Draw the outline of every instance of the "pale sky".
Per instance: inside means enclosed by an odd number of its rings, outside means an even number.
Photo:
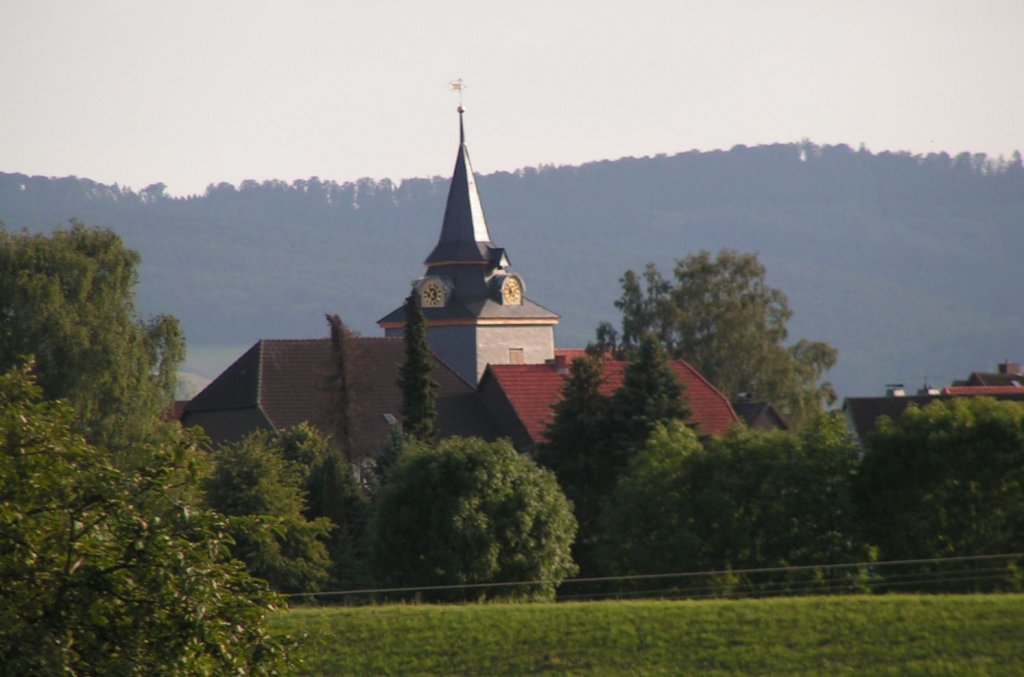
[[[457,98],[447,83],[464,78],[467,138],[478,174],[535,166],[809,139],[817,143],[865,144],[871,151],[984,152],[994,156],[1024,149],[1024,0],[835,0],[605,1],[289,1],[0,0],[0,171],[53,176],[73,175],[138,188],[162,181],[174,195],[201,193],[209,182],[320,177],[334,181],[448,175],[455,155]]]

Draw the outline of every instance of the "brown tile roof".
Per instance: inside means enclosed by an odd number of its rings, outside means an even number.
[[[258,427],[288,428],[306,421],[328,434],[334,433],[330,379],[333,372],[333,356],[329,338],[300,340],[263,340],[258,342],[189,403],[183,416],[185,425],[201,423],[216,443],[235,441]],[[384,414],[401,418],[401,394],[396,382],[399,368],[404,359],[404,342],[400,339],[378,338],[350,338],[348,345],[351,404],[351,438],[356,456],[375,454],[387,438],[388,426]],[[493,440],[499,436],[497,427],[475,395],[474,389],[445,364],[435,358],[434,378],[438,381],[438,425],[442,435],[474,435]],[[257,425],[261,415],[267,424]]]
[[[331,401],[329,381],[333,370],[330,341],[326,339],[310,339],[306,340],[288,340],[260,341],[259,403],[271,424],[275,429],[285,429],[306,422],[328,431],[331,423]]]
[[[943,388],[941,395],[923,395],[845,398],[843,406],[843,410],[851,428],[863,445],[870,433],[874,431],[879,420],[883,415],[895,421],[912,405],[920,407],[926,406],[934,401],[950,399],[952,397],[993,396],[1000,400],[1024,401],[1024,388],[1017,388],[1005,393],[1007,389],[978,387],[953,387]],[[993,390],[998,390],[1003,392],[988,392]]]
[[[867,435],[874,430],[878,420],[884,416],[894,420],[900,417],[908,407],[912,405],[923,407],[940,397],[932,395],[915,395],[911,396],[860,397],[846,398],[843,405],[843,411],[851,428],[863,444]]]
[[[954,382],[954,386],[991,386],[1024,387],[1024,376],[1014,373],[972,372],[968,379],[962,382]]]
[[[553,417],[552,407],[560,400],[564,378],[553,361],[543,365],[489,365],[480,385],[480,390],[489,389],[499,390],[515,414],[530,442],[535,444],[543,441],[545,431]],[[686,393],[693,416],[691,421],[702,435],[724,435],[738,420],[728,400],[689,364],[680,359],[670,363],[686,387]],[[622,386],[627,362],[605,359],[601,392],[609,396]],[[582,351],[559,351],[555,355],[576,358]],[[487,398],[488,403],[494,402],[496,398]]]

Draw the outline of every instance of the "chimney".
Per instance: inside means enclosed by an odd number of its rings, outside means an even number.
[[[886,384],[886,396],[891,397],[906,397],[906,392],[904,384]]]
[[[1021,363],[1017,363],[1006,361],[998,365],[998,373],[1005,375],[1024,375],[1024,370]]]

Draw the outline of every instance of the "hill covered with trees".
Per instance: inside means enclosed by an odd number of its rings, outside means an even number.
[[[704,249],[755,252],[767,269],[769,283],[789,295],[791,336],[826,341],[840,350],[837,366],[827,375],[841,396],[877,394],[886,382],[945,384],[1003,360],[1023,358],[1024,316],[1018,312],[1024,232],[1024,167],[1017,152],[1009,161],[968,154],[919,156],[805,142],[589,163],[581,166],[530,168],[478,177],[493,239],[509,251],[513,268],[524,276],[530,297],[562,315],[556,342],[566,348],[592,341],[599,321],[618,321],[619,277],[650,262],[670,271],[675,260]],[[216,344],[249,344],[258,339],[321,336],[324,312],[338,313],[352,328],[369,336],[379,333],[374,322],[402,301],[438,235],[448,178],[336,182],[317,179],[210,185],[202,196],[172,197],[160,183],[136,190],[75,178],[50,178],[0,173],[0,219],[12,230],[46,231],[73,218],[115,230],[142,258],[137,304],[145,314],[170,313],[180,318],[192,351]]]

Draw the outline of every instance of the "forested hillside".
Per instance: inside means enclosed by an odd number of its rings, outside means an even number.
[[[546,167],[478,177],[493,240],[509,252],[513,268],[525,278],[528,296],[563,316],[556,339],[563,348],[586,344],[599,320],[618,321],[614,306],[622,273],[653,261],[668,273],[673,260],[701,249],[731,248],[759,254],[772,285],[787,292],[794,314],[791,337],[827,341],[840,350],[838,366],[829,374],[841,396],[879,394],[885,382],[900,381],[917,388],[925,377],[939,386],[1007,359],[1024,359],[1024,313],[1019,312],[1024,246],[1024,170],[1018,153],[1009,162],[968,154],[919,156],[801,143],[589,163],[578,167]],[[249,344],[260,338],[325,336],[324,312],[338,313],[354,330],[376,336],[375,321],[401,303],[438,235],[448,178],[338,183],[316,179],[211,185],[202,196],[170,197],[159,183],[137,191],[80,179],[0,174],[0,219],[11,229],[47,230],[72,218],[114,229],[143,256],[137,305],[147,313],[173,313],[181,319],[192,351],[216,344]]]

